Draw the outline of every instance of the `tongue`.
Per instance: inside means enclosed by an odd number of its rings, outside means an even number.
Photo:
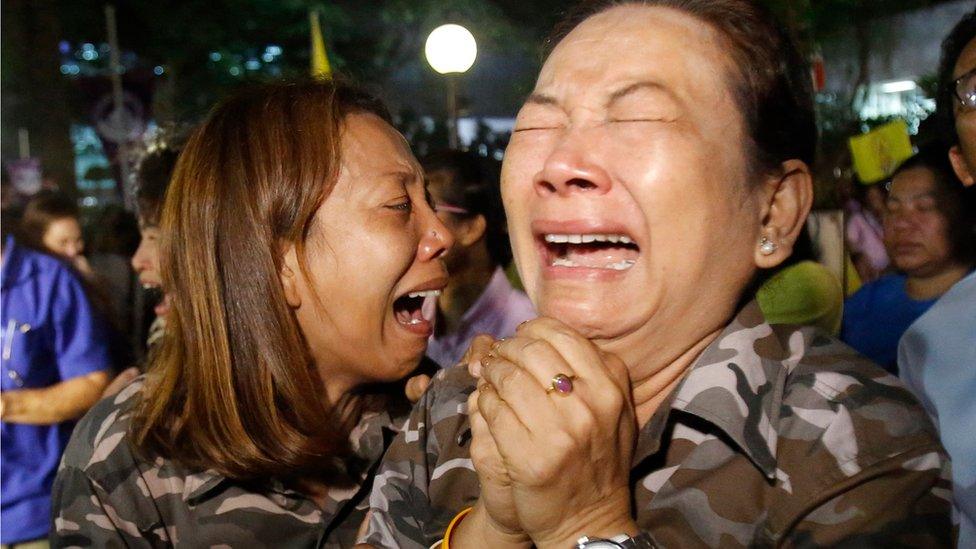
[[[410,310],[408,309],[398,310],[396,314],[397,321],[403,324],[412,324],[424,320],[423,311],[419,308]]]
[[[603,268],[613,264],[618,264],[624,261],[636,261],[638,254],[636,250],[630,248],[618,246],[586,245],[568,245],[564,256],[564,258],[582,267]]]

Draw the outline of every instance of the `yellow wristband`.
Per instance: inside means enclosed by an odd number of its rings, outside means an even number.
[[[445,532],[443,540],[441,545],[441,549],[450,549],[450,539],[453,532],[462,519],[472,511],[473,507],[468,507],[459,512],[452,520],[449,524]]]

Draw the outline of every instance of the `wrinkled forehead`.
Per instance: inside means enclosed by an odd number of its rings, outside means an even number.
[[[344,118],[341,139],[342,169],[347,170],[357,175],[364,175],[370,172],[386,172],[395,166],[420,173],[420,165],[413,155],[406,140],[398,131],[376,115],[360,113],[353,113]]]
[[[718,87],[725,90],[731,63],[725,42],[719,32],[702,20],[672,8],[633,5],[612,8],[586,19],[557,44],[543,66],[535,90],[556,94],[567,91],[572,95],[599,94],[605,85],[612,85],[621,81],[649,79],[694,96],[695,88]]]

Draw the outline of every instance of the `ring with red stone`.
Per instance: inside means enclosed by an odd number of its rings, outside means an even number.
[[[551,381],[550,386],[546,389],[546,393],[557,392],[563,395],[567,395],[572,393],[574,386],[573,381],[578,377],[574,375],[568,375],[560,373],[554,376]]]

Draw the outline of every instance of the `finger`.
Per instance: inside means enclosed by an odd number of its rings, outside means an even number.
[[[412,403],[419,401],[423,394],[425,392],[431,381],[430,377],[424,374],[420,374],[410,378],[405,385],[405,393],[408,400]]]
[[[545,340],[573,367],[577,375],[597,392],[610,390],[606,382],[612,382],[619,391],[629,391],[630,383],[627,368],[621,368],[622,363],[607,364],[603,358],[605,354],[595,345],[572,328],[557,320],[545,317],[541,317],[521,326],[517,332],[518,336]]]
[[[521,463],[538,456],[538,452],[533,451],[535,444],[531,435],[512,410],[493,389],[478,390],[478,407],[479,413],[471,418],[472,438],[479,436],[479,450],[486,459],[490,459],[496,453],[507,478],[508,464]],[[486,440],[484,434],[490,435],[490,440]],[[487,444],[492,444],[494,448],[489,448]]]
[[[478,411],[469,415],[471,431],[471,441],[470,452],[471,458],[477,472],[486,479],[508,484],[507,472],[504,467],[502,458],[486,421]],[[473,403],[477,401],[477,394],[472,392],[472,397],[468,401]]]
[[[487,423],[494,436],[496,432],[504,433],[524,439],[528,436],[529,430],[522,420],[514,411],[509,403],[500,395],[496,386],[485,380],[484,384],[477,391],[478,395],[477,410]],[[486,373],[489,368],[482,371]]]
[[[466,365],[471,376],[476,378],[480,377],[481,363],[482,359],[491,351],[491,345],[496,341],[493,337],[487,334],[479,334],[473,339],[463,357],[461,363]]]
[[[494,390],[507,407],[512,410],[520,422],[528,431],[540,434],[556,425],[572,419],[564,413],[560,413],[549,398],[545,390],[534,376],[525,369],[501,357],[495,357],[488,360],[482,370],[482,379],[487,387]]]
[[[514,338],[499,341],[494,344],[492,353],[502,359],[507,360],[526,370],[547,393],[551,392],[554,378],[558,375],[564,375],[572,379],[577,376],[575,369],[553,346],[543,339],[519,336]]]

